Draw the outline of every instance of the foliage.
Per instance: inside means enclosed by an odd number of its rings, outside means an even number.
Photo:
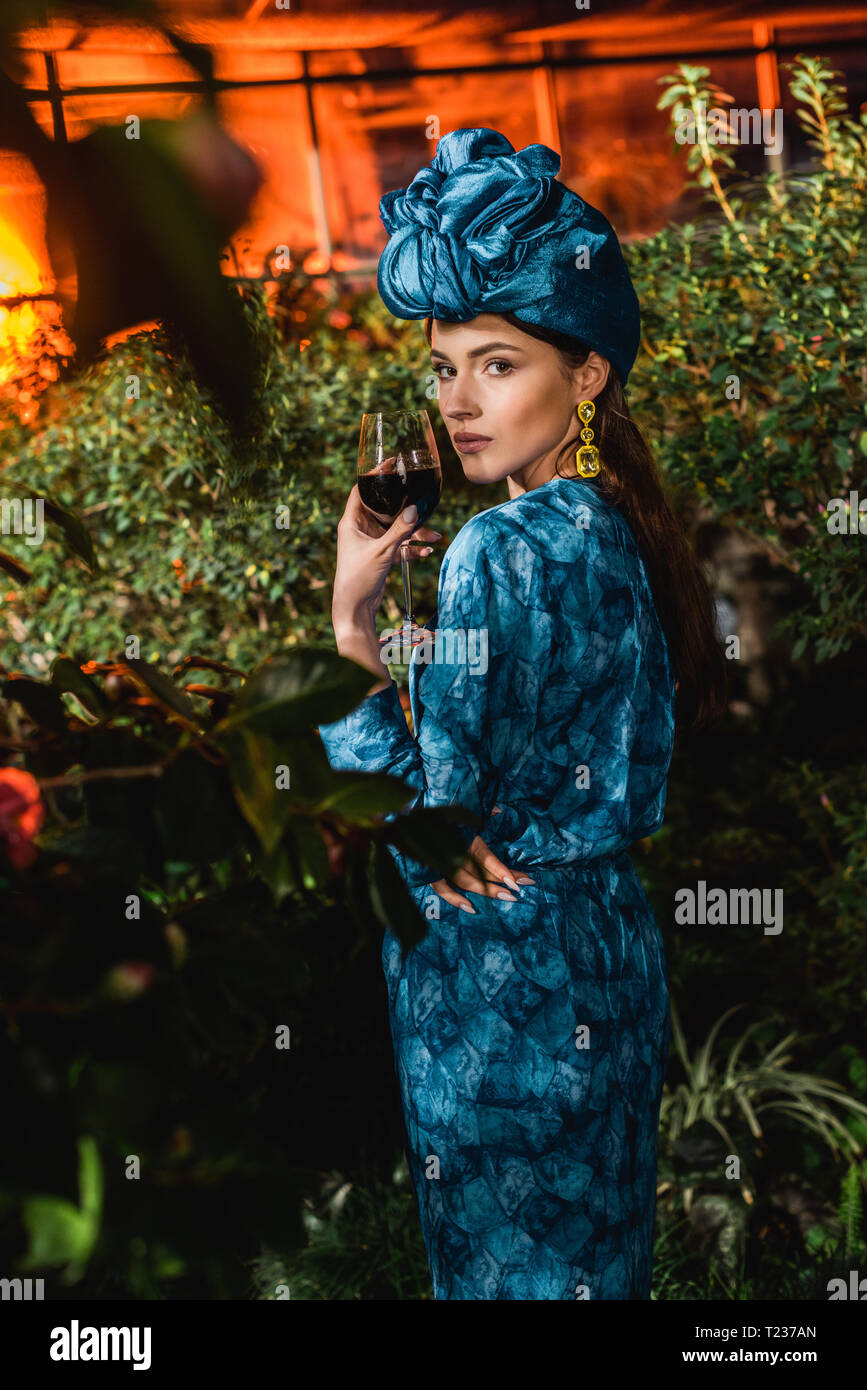
[[[785,1050],[797,1038],[794,1032],[772,1045],[771,1019],[756,1019],[731,1043],[720,1042],[724,1023],[741,1005],[723,1012],[690,1057],[675,1004],[671,1005],[675,1053],[684,1080],[666,1086],[661,1107],[660,1203],[658,1215],[663,1241],[679,1230],[678,1248],[691,1278],[701,1266],[727,1297],[741,1284],[750,1288],[766,1280],[768,1267],[791,1287],[791,1297],[821,1297],[828,1280],[862,1247],[862,1195],[867,1163],[861,1156],[867,1141],[867,1104],[824,1076],[789,1069]],[[807,1174],[815,1178],[822,1161],[809,1137],[816,1132],[835,1160],[849,1150],[836,1219],[827,1186],[824,1199],[807,1187]],[[849,1078],[854,1088],[867,1094],[867,1062],[850,1047]],[[807,1255],[813,1267],[791,1286],[790,1267]]]
[[[826,1052],[862,1036],[867,994],[863,968],[867,905],[867,753],[858,714],[867,696],[865,674],[854,656],[818,666],[806,682],[793,677],[788,692],[777,696],[771,706],[737,718],[709,737],[687,739],[674,751],[664,825],[651,841],[643,843],[637,859],[664,937],[672,990],[681,1003],[686,1037],[702,1036],[721,999],[729,1004],[744,998],[744,981],[750,981],[750,995],[806,1032],[821,1038]],[[770,885],[782,894],[782,931],[767,936],[756,925],[675,925],[675,893],[700,880],[721,889]]]
[[[182,351],[162,330],[129,337],[76,382],[50,386],[36,430],[7,415],[0,485],[26,476],[31,495],[45,494],[75,509],[87,523],[101,566],[95,577],[71,566],[49,532],[43,546],[30,546],[14,535],[15,560],[32,570],[33,581],[24,591],[6,590],[7,637],[0,634],[0,661],[34,675],[44,675],[55,654],[103,659],[129,634],[141,634],[150,659],[175,663],[191,648],[245,668],[257,663],[264,642],[270,650],[330,637],[330,579],[333,573],[336,523],[355,479],[359,418],[364,409],[430,406],[421,356],[424,336],[396,330],[381,305],[348,300],[356,330],[334,329],[328,321],[332,306],[319,300],[320,327],[307,320],[314,342],[283,341],[283,304],[267,305],[261,286],[250,285],[243,302],[260,357],[267,363],[256,407],[255,473],[238,465],[229,432],[197,385]],[[449,485],[449,462],[437,529],[453,534],[473,510],[466,491]],[[436,582],[421,560],[415,566],[420,614],[436,607]],[[398,585],[389,586],[382,625],[399,619]],[[139,398],[127,399],[129,378],[138,378]]]
[[[113,1278],[129,1297],[161,1297],[173,1280],[208,1297],[240,1296],[240,1258],[265,1240],[289,1249],[300,1237],[300,1203],[311,1168],[350,1143],[351,1160],[381,1099],[359,1086],[338,1124],[321,1105],[323,1090],[337,1097],[357,1073],[370,1009],[384,1026],[385,1000],[372,998],[369,978],[347,996],[340,980],[386,923],[411,945],[425,929],[390,855],[389,844],[456,865],[466,857],[452,808],[395,816],[413,793],[397,778],[333,772],[313,731],[314,719],[333,720],[354,707],[371,682],[370,674],[328,649],[303,647],[263,665],[238,688],[234,669],[192,656],[182,664],[183,684],[136,656],[81,668],[59,657],[47,682],[11,676],[2,687],[0,743],[22,756],[23,768],[0,768],[0,840],[4,930],[0,966],[2,1103],[5,1113],[28,1117],[0,1162],[0,1240],[6,1268],[55,1269],[67,1284]],[[68,1167],[79,1150],[79,1188],[70,1190]],[[379,1074],[387,1076],[387,1050],[379,1048]]]
[[[712,518],[750,537],[797,579],[798,604],[780,626],[795,637],[793,659],[809,647],[820,661],[845,651],[867,637],[867,575],[860,536],[867,527],[867,505],[862,513],[862,531],[851,535],[850,491],[867,500],[867,401],[864,390],[867,277],[867,111],[856,122],[845,116],[845,89],[822,59],[800,55],[791,66],[790,91],[803,104],[798,114],[823,156],[818,168],[765,174],[724,187],[720,171],[735,165],[727,149],[711,143],[702,105],[713,107],[716,92],[704,84],[709,69],[685,65],[668,78],[658,106],[671,108],[673,128],[691,111],[697,132],[687,163],[713,195],[714,211],[700,221],[671,227],[628,248],[643,307],[643,339],[631,408],[657,438],[670,485],[703,499]],[[847,534],[832,530],[845,508]]]
[[[305,1203],[304,1222],[308,1244],[289,1257],[269,1253],[254,1263],[255,1281],[261,1297],[269,1301],[281,1296],[308,1301],[382,1300],[431,1300],[432,1294],[424,1244],[406,1162],[402,1156],[389,1180],[370,1179],[365,1183],[345,1181],[343,1174],[333,1173],[322,1183],[316,1199],[309,1197]]]
[[[867,1106],[851,1097],[839,1085],[807,1073],[791,1071],[786,1065],[792,1058],[784,1053],[797,1035],[792,1032],[753,1062],[746,1061],[747,1041],[751,1033],[766,1027],[766,1020],[755,1021],[742,1034],[721,1063],[713,1059],[713,1048],[723,1024],[742,1004],[726,1010],[715,1023],[694,1058],[690,1058],[675,1006],[671,1007],[674,1045],[687,1079],[662,1098],[661,1123],[668,1131],[669,1142],[675,1143],[697,1120],[704,1120],[717,1131],[728,1149],[724,1157],[737,1156],[737,1144],[728,1127],[733,1117],[746,1122],[751,1138],[760,1141],[764,1138],[760,1117],[764,1114],[782,1115],[818,1133],[837,1159],[845,1142],[856,1155],[863,1146],[844,1128],[844,1116],[834,1111],[841,1106],[862,1118],[861,1130],[867,1133]]]

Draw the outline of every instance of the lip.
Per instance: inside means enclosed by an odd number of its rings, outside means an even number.
[[[466,432],[458,432],[453,437],[452,442],[459,453],[477,453],[493,441],[490,437]]]

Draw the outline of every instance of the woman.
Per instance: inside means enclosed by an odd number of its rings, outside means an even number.
[[[429,929],[405,957],[393,932],[385,931],[383,962],[414,1186],[436,1299],[647,1299],[650,1291],[659,1108],[671,1026],[661,934],[626,849],[661,825],[677,713],[684,723],[706,724],[724,709],[724,664],[707,585],[660,488],[648,449],[629,418],[622,393],[640,341],[638,303],[614,233],[605,218],[555,179],[560,157],[540,144],[517,153],[503,135],[481,128],[444,135],[431,166],[379,205],[390,239],[379,264],[378,289],[392,313],[425,319],[441,413],[470,481],[508,484],[509,499],[474,515],[448,547],[440,573],[436,635],[466,634],[462,660],[414,660],[409,670],[413,739],[376,638],[374,618],[401,541],[439,539],[406,511],[382,535],[353,490],[340,524],[332,616],[339,651],[380,677],[363,703],[346,718],[319,728],[332,767],[394,773],[418,790],[413,806],[462,805],[482,818],[481,834],[464,827],[469,859],[450,881],[392,851]],[[592,405],[595,443],[585,434]]]

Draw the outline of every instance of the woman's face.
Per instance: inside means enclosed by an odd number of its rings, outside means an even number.
[[[453,444],[460,457],[466,477],[476,483],[494,483],[510,476],[522,490],[543,484],[556,474],[554,467],[561,446],[581,427],[575,411],[580,400],[593,399],[602,389],[608,376],[608,362],[592,351],[583,366],[565,376],[557,349],[517,329],[496,314],[482,314],[467,323],[451,323],[434,319],[431,326],[431,361],[439,380],[438,404]],[[482,436],[485,442],[475,443],[464,436]]]

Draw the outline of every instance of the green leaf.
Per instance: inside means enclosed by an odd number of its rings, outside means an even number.
[[[43,510],[48,519],[59,525],[70,548],[83,559],[91,570],[96,566],[96,560],[92,539],[86,526],[75,514],[65,507],[31,487],[8,479],[4,475],[3,490],[16,492],[22,496],[43,502]]]
[[[3,570],[19,583],[24,584],[28,583],[32,580],[33,576],[31,571],[22,565],[12,556],[5,552],[0,551],[0,570]]]
[[[27,1199],[23,1207],[23,1221],[29,1232],[30,1243],[25,1267],[56,1266],[85,1261],[92,1247],[94,1237],[93,1222],[82,1214],[73,1204],[59,1197],[41,1196]]]
[[[108,706],[95,682],[85,675],[77,664],[67,657],[59,656],[53,662],[50,669],[50,682],[59,691],[73,694],[87,711],[99,717],[104,717],[108,710]]]
[[[371,845],[368,863],[368,882],[372,905],[377,916],[382,924],[391,928],[406,949],[423,940],[426,933],[426,925],[390,853],[382,841],[374,840]]]
[[[862,1091],[867,1091],[867,1062],[861,1055],[856,1055],[850,1059],[848,1070],[848,1076],[853,1086]]]
[[[120,662],[128,667],[131,673],[136,676],[144,688],[162,703],[197,726],[201,723],[199,714],[189,697],[167,676],[150,663],[141,659],[121,657]]]
[[[689,88],[682,84],[677,84],[667,90],[658,101],[657,105],[657,109],[663,110],[670,106],[683,95],[689,95]]]
[[[256,865],[257,871],[271,890],[275,903],[279,905],[297,886],[296,877],[293,873],[285,845],[279,842],[270,853],[262,853]]]
[[[78,1141],[79,1161],[79,1207],[61,1197],[40,1195],[26,1199],[22,1206],[22,1220],[29,1233],[29,1248],[21,1263],[25,1269],[67,1266],[67,1282],[75,1282],[83,1273],[99,1235],[103,1193],[103,1178],[98,1148],[92,1136],[83,1136]]]
[[[92,539],[86,525],[72,512],[45,498],[45,514],[60,526],[71,550],[85,561],[89,569],[96,569],[96,558]]]
[[[279,755],[274,740],[242,726],[224,737],[223,744],[226,751],[233,792],[244,816],[256,834],[267,854],[272,854],[282,836],[292,810],[292,793],[290,789],[281,789],[276,786],[276,767],[284,761]]]
[[[237,753],[237,739],[239,734],[246,732],[269,743],[275,764],[288,767],[292,802],[300,808],[307,808],[312,812],[319,809],[331,809],[330,798],[339,793],[343,776],[364,781],[364,775],[336,773],[330,766],[321,742],[308,730],[300,735],[271,735],[245,723],[232,726],[220,725],[214,740],[230,761]],[[408,790],[400,805],[405,804],[413,793]],[[385,779],[392,784],[395,779]]]
[[[293,816],[283,840],[287,855],[299,882],[309,889],[324,885],[331,875],[331,868],[327,847],[315,820],[301,816]]]
[[[459,868],[468,856],[464,839],[456,826],[467,825],[481,829],[482,820],[467,809],[450,806],[418,809],[387,824],[381,833],[385,838],[409,858],[439,870],[438,876],[448,876]]]
[[[341,718],[356,708],[376,680],[370,671],[326,648],[308,646],[299,648],[288,656],[273,660],[260,667],[246,682],[235,703],[232,713],[215,731],[242,725],[259,732],[275,735],[300,733]]]
[[[4,698],[13,700],[21,705],[34,723],[38,726],[48,728],[60,734],[66,734],[68,726],[68,717],[66,709],[57,690],[46,684],[27,677],[8,677],[4,683],[1,692]]]
[[[384,774],[339,772],[335,771],[332,775],[335,787],[318,802],[317,809],[334,811],[351,820],[363,820],[378,816],[402,811],[416,793],[413,788],[396,778]]]

